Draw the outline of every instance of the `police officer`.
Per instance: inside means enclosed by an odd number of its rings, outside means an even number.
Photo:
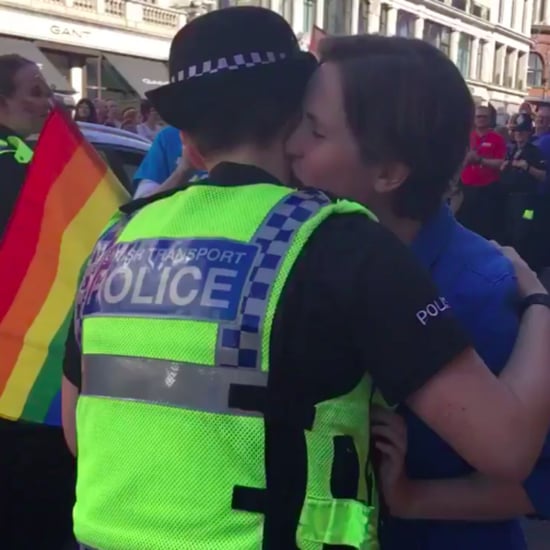
[[[71,511],[74,501],[74,461],[66,447],[60,424],[60,408],[47,425],[16,421],[4,410],[0,399],[0,547],[8,549],[62,548],[71,537],[72,527]],[[29,136],[40,131],[49,112],[51,92],[35,63],[17,55],[2,55],[0,62],[0,244],[24,183],[33,152],[24,140]],[[0,265],[0,283],[3,273],[10,269],[10,265]],[[3,360],[0,356],[0,371]]]
[[[508,151],[502,167],[500,183],[505,202],[505,225],[507,242],[516,248],[534,270],[538,270],[544,267],[544,261],[548,248],[546,232],[548,214],[545,210],[546,197],[540,191],[547,175],[547,168],[542,151],[532,142],[533,128],[533,120],[528,114],[519,113],[512,128],[513,144]]]
[[[208,169],[209,179],[125,206],[99,241],[84,277],[78,299],[76,328],[83,354],[68,359],[65,370],[64,395],[67,438],[75,445],[69,416],[77,394],[78,471],[75,533],[85,549],[163,550],[372,548],[376,515],[374,482],[369,470],[369,412],[375,384],[390,402],[407,400],[413,410],[482,471],[511,476],[522,475],[526,456],[502,452],[507,436],[520,436],[525,426],[549,425],[548,400],[531,391],[520,413],[511,401],[516,396],[491,376],[456,324],[444,302],[402,244],[372,220],[365,208],[312,189],[296,190],[283,185],[291,180],[283,143],[299,112],[302,95],[317,62],[301,50],[288,22],[268,9],[244,7],[213,11],[190,22],[175,36],[170,53],[171,83],[149,95],[166,122],[182,130],[194,164]],[[527,362],[525,349],[519,349],[508,382],[517,386],[517,371],[529,373],[542,385],[550,385],[550,352],[539,333],[550,328],[550,311],[541,306],[528,308],[524,343],[536,357]],[[523,421],[506,423],[505,438],[496,441],[483,407],[496,403],[499,415],[519,414]],[[525,294],[544,292],[538,280],[519,261],[522,285]],[[545,430],[525,444],[525,453],[540,448]]]

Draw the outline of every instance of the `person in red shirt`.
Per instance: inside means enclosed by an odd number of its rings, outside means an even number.
[[[506,155],[506,143],[503,137],[490,127],[490,112],[487,106],[477,106],[475,114],[474,128],[470,137],[470,149],[466,156],[464,168],[461,175],[464,194],[464,201],[457,215],[458,219],[463,225],[487,238],[498,240],[501,234],[502,197],[498,183],[500,176],[500,169]]]

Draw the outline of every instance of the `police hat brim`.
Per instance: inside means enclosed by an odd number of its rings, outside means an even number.
[[[253,99],[254,94],[267,91],[275,97],[284,97],[290,94],[304,93],[307,85],[318,64],[317,59],[310,52],[297,52],[293,57],[277,62],[244,69],[222,71],[193,78],[181,82],[171,83],[145,93],[165,123],[182,130],[194,127],[204,111],[217,102],[223,94],[225,102],[235,100],[236,104],[243,104],[243,100]]]

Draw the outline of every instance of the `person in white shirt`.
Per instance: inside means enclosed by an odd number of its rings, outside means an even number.
[[[141,107],[142,123],[137,126],[137,134],[151,141],[153,141],[160,130],[162,129],[160,116],[148,100],[142,100]]]

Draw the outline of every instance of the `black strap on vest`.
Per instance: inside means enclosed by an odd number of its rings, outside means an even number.
[[[265,515],[262,550],[298,550],[296,543],[297,524],[306,490],[307,474],[307,451],[304,432],[313,426],[315,411],[313,404],[306,405],[307,400],[298,398],[289,387],[275,389],[273,382],[279,378],[270,374],[268,388],[235,384],[230,387],[229,396],[229,407],[243,410],[260,412],[264,415],[265,437],[265,458],[266,488],[234,486],[232,500],[232,509],[261,514]]]

